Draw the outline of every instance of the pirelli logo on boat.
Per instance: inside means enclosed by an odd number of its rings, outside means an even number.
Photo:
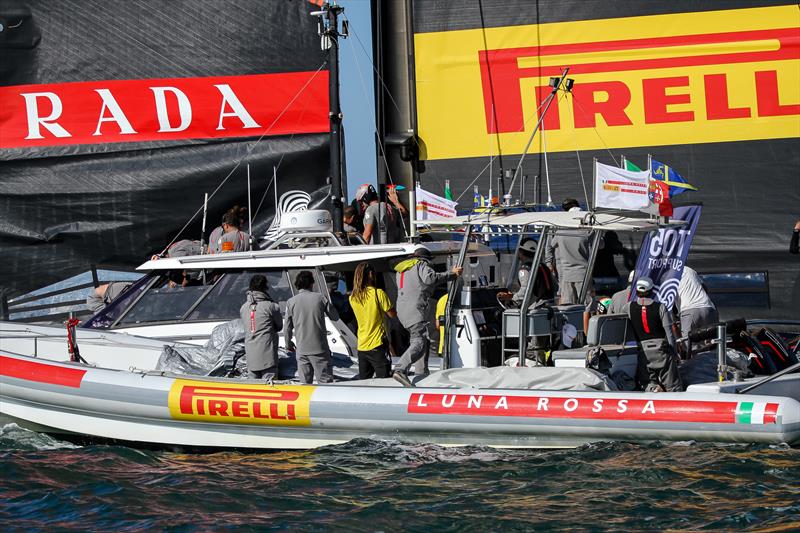
[[[538,120],[541,105],[551,91],[547,81],[568,66],[575,83],[572,94],[560,94],[544,118],[547,150],[551,151],[719,142],[800,137],[800,11],[797,5],[675,14],[415,34],[416,80],[419,131],[425,160],[522,153]],[[543,151],[541,135],[530,151]]]
[[[238,384],[234,385],[219,385],[207,382],[183,380],[178,379],[173,383],[169,395],[168,405],[171,416],[175,419],[208,422],[288,426],[307,426],[311,424],[309,412],[310,398],[316,387],[311,386],[259,385]]]
[[[746,424],[777,424],[779,403],[640,399],[576,397],[560,397],[466,394],[439,394],[415,393],[410,396],[407,412],[417,414],[489,416],[499,417],[560,418],[572,419],[707,423]]]

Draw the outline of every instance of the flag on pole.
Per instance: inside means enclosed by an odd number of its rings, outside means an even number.
[[[696,187],[688,183],[686,179],[679,174],[672,168],[651,158],[651,168],[652,178],[662,182],[669,187],[668,193],[668,197],[671,198],[688,190],[698,190]]]
[[[416,187],[416,220],[436,220],[446,218],[451,218],[457,215],[456,207],[457,203],[424,190],[420,187]]]
[[[647,208],[641,210],[652,215],[668,216],[672,216],[673,212],[673,207],[669,198],[668,187],[663,181],[655,180],[651,177],[649,181],[648,194],[650,202]],[[630,171],[639,172],[643,171],[637,165],[624,158],[625,165],[625,169]]]
[[[612,166],[606,165],[596,162],[595,171],[595,188],[596,194],[595,207],[602,207],[614,209],[620,209],[639,210],[647,208],[649,204],[648,191],[649,172],[643,171],[631,171]]]
[[[450,181],[451,180],[447,179],[445,180],[445,184],[444,195],[445,199],[452,201],[453,197],[450,186]]]

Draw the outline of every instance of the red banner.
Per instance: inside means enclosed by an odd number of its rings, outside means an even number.
[[[132,80],[114,80],[0,87],[0,148],[9,148],[171,140],[269,136],[299,133],[320,133],[329,131],[328,104],[328,71],[215,77]]]

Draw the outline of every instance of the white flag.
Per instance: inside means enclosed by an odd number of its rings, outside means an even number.
[[[649,204],[648,190],[649,186],[649,171],[636,172],[622,169],[617,167],[596,163],[595,174],[595,188],[596,194],[595,207],[602,207],[614,209],[620,209],[639,210],[647,208]]]
[[[457,202],[448,200],[417,187],[416,190],[416,220],[436,220],[450,218],[457,216],[456,208]]]

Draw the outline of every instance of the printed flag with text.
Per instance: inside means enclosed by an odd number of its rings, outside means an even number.
[[[647,208],[649,204],[648,192],[649,180],[649,171],[631,171],[612,166],[606,165],[596,162],[595,171],[595,207],[602,207],[614,209],[620,209],[639,210]]]

